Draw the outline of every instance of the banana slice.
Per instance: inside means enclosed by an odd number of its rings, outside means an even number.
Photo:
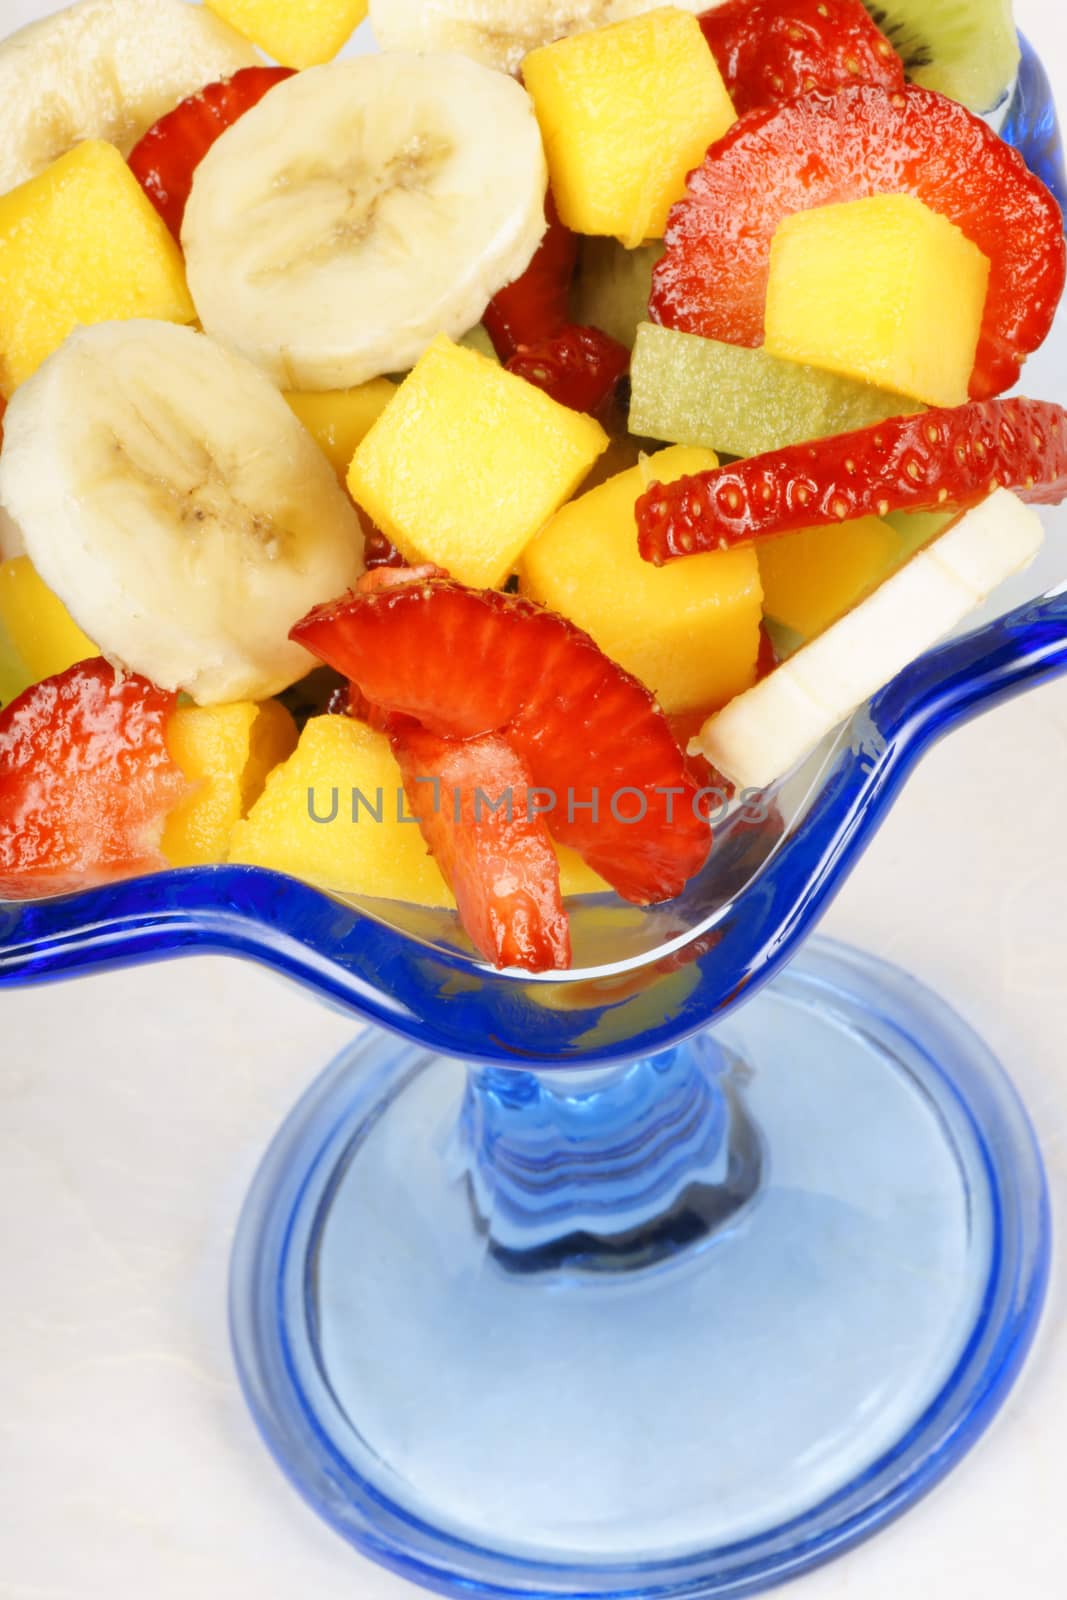
[[[491,296],[525,269],[543,234],[547,172],[540,134],[528,96],[517,83],[461,55],[368,55],[311,69],[282,84],[220,138],[197,170],[182,232],[190,287],[204,329],[258,363],[286,390],[340,390],[412,366],[432,339],[442,331],[457,339],[478,322]]]
[[[169,689],[183,689],[202,704],[270,697],[297,680],[316,663],[286,635],[308,608],[351,587],[362,571],[362,538],[355,512],[328,462],[278,392],[258,369],[190,329],[160,322],[128,321],[81,328],[17,391],[8,408],[0,467],[0,501],[17,522],[33,565],[107,656]]]
[[[826,735],[909,664],[956,627],[1003,582],[1034,560],[1044,538],[1040,517],[1007,490],[1000,490],[959,519],[854,609],[706,722],[692,746],[740,788],[764,788],[786,774]]]
[[[587,31],[661,7],[665,0],[370,0],[369,15],[375,35],[383,50],[454,50],[504,72],[516,72],[524,56],[534,49],[574,33]],[[715,0],[674,0],[674,7],[696,13],[711,9]]]
[[[0,42],[0,193],[30,179],[81,140],[107,139],[127,154],[146,130],[184,97],[261,59],[247,41],[208,9],[178,0],[84,0],[24,28]]]

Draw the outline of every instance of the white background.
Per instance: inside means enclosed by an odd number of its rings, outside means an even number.
[[[352,1554],[289,1490],[261,1446],[235,1387],[225,1325],[226,1257],[239,1205],[265,1143],[298,1094],[352,1034],[352,1024],[252,967],[205,958],[6,995],[0,1003],[0,1600],[252,1600],[401,1600],[412,1590]],[[1041,1131],[1061,1222],[1067,1215],[1067,917],[1067,682],[1030,695],[959,733],[927,759],[824,926],[921,973],[988,1036],[1014,1073]],[[1062,1281],[1057,1278],[1035,1357],[992,1434],[938,1492],[870,1545],[793,1587],[793,1600],[898,1600],[902,1592],[946,1600],[1055,1600],[1067,1591],[1067,1338]],[[1018,0],[1019,18],[1051,62],[1067,107],[1067,21],[1057,0]],[[0,0],[0,28],[12,28],[53,6]]]

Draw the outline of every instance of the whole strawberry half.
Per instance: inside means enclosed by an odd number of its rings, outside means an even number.
[[[496,293],[482,319],[501,361],[506,363],[522,345],[531,345],[557,334],[568,320],[569,292],[577,261],[578,239],[561,221],[550,190],[545,200],[546,233],[523,275]]]
[[[611,396],[618,381],[629,368],[631,354],[626,347],[598,329],[567,324],[554,335],[530,345],[521,345],[506,364],[507,370],[523,378],[571,409],[593,414],[598,412]]]
[[[781,104],[816,90],[827,92],[865,82],[893,90],[904,88],[904,64],[876,25],[860,0],[728,0],[700,17],[700,24],[738,113]]]
[[[167,750],[166,729],[177,698],[136,675],[120,676],[108,662],[98,658],[77,665],[28,689],[0,713],[0,897],[25,898],[75,890],[168,865],[158,850],[163,820],[187,789],[187,780]]]
[[[779,108],[748,113],[709,150],[702,165],[689,176],[688,195],[672,209],[664,254],[654,270],[650,310],[654,319],[667,326],[746,347],[762,344],[771,240],[784,217],[801,211],[888,193],[911,193],[958,226],[991,260],[991,276],[970,394],[975,400],[995,396],[1017,381],[1022,362],[1048,335],[1067,275],[1063,217],[1054,196],[1026,167],[1021,156],[964,107],[931,91],[911,86],[899,92],[864,85],[829,95],[811,94]]]
[[[128,157],[130,167],[176,239],[180,237],[182,223],[196,168],[222,133],[262,99],[276,84],[293,75],[292,69],[266,66],[244,68],[228,79],[210,85],[186,99],[149,129]]]
[[[355,682],[365,700],[389,716],[408,716],[441,738],[466,740],[502,734],[551,804],[544,817],[553,836],[572,847],[626,899],[643,904],[673,898],[706,862],[712,837],[700,805],[698,784],[664,716],[647,690],[610,660],[573,624],[519,597],[469,589],[446,579],[426,579],[348,596],[312,611],[290,636]]]

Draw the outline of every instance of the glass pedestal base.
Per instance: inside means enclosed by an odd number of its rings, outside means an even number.
[[[232,1322],[240,1374],[259,1426],[283,1468],[316,1510],[368,1555],[431,1587],[461,1595],[742,1595],[773,1584],[850,1546],[922,1495],[977,1439],[1006,1395],[1034,1333],[1047,1280],[1049,1233],[1043,1170],[1026,1117],[1002,1071],[976,1036],[934,996],[893,967],[815,940],[787,972],[712,1034],[703,1082],[720,1088],[729,1126],[692,1183],[662,1200],[673,1227],[637,1226],[591,1233],[589,1217],[549,1249],[542,1229],[523,1252],[521,1216],[495,1228],[493,1187],[477,1164],[499,1152],[500,1129],[474,1148],[466,1068],[378,1035],[367,1036],[324,1075],[291,1116],[265,1160],[242,1218],[232,1272]],[[537,1169],[550,1190],[564,1180],[551,1159]],[[597,1115],[590,1098],[575,1101],[577,1121]]]

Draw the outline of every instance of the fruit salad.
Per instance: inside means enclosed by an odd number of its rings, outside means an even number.
[[[1026,359],[1049,334],[1067,273],[1063,218],[1055,199],[984,117],[1009,95],[1019,56],[1008,0],[741,0],[663,7],[645,0],[370,0],[377,52],[337,57],[366,14],[366,0],[83,0],[0,43],[0,397],[0,898],[65,894],[139,873],[236,863],[291,873],[333,894],[454,908],[476,953],[494,967],[553,972],[571,964],[569,902],[611,892],[639,906],[671,900],[714,861],[713,818],[727,802],[773,786],[860,704],[1034,558],[1043,535],[1034,507],[1067,497],[1067,411],[1014,392]]]

